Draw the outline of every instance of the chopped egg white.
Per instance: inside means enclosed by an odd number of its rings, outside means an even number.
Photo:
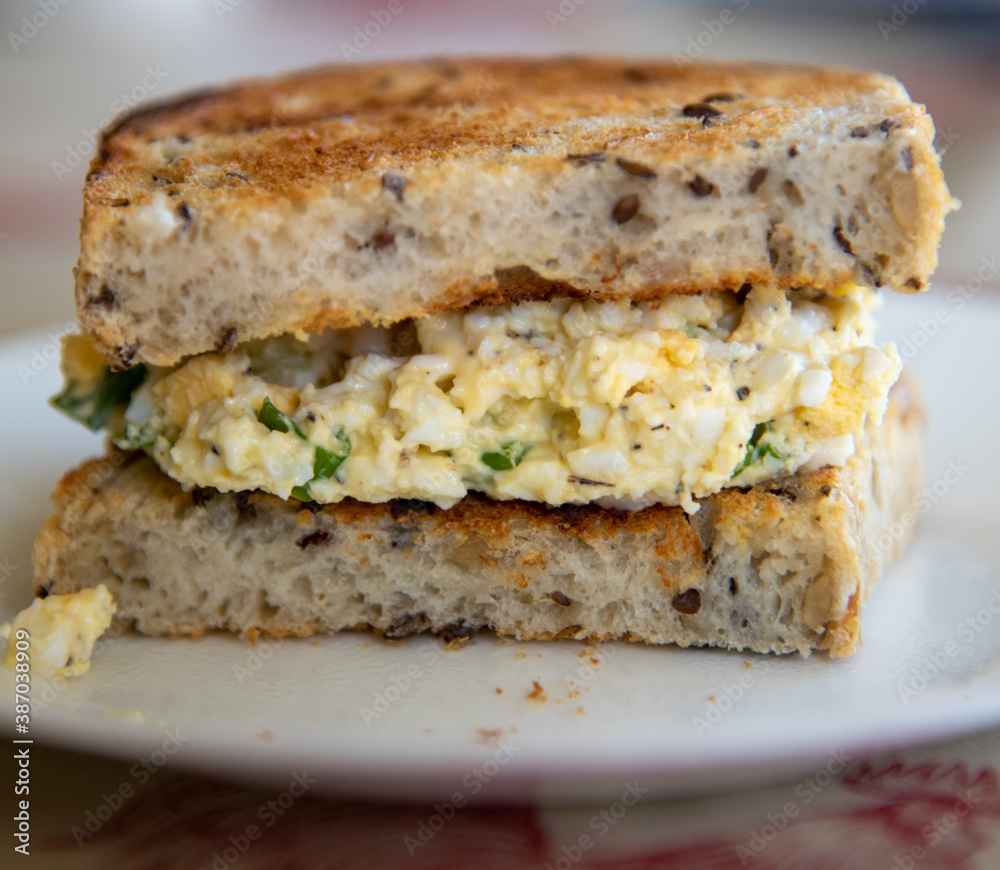
[[[104,584],[75,593],[64,595],[50,595],[43,599],[37,599],[26,609],[17,614],[11,626],[3,626],[10,639],[3,666],[12,669],[17,661],[17,646],[13,641],[23,629],[29,635],[27,652],[31,676],[43,678],[76,676],[88,672],[95,643],[109,627],[116,607],[112,596]]]
[[[556,504],[590,502],[639,507],[658,502],[697,511],[696,500],[730,485],[750,485],[823,458],[845,462],[867,417],[880,419],[901,366],[894,345],[872,346],[876,291],[849,284],[830,295],[757,285],[744,297],[732,292],[672,296],[650,303],[556,300],[442,313],[395,329],[332,331],[305,343],[286,337],[195,358],[170,371],[154,371],[125,414],[130,426],[157,433],[145,445],[165,472],[183,484],[231,491],[256,489],[328,503],[351,497],[370,502],[417,497],[448,508],[472,489],[500,499],[521,498]],[[261,413],[267,401],[278,413],[268,426]]]

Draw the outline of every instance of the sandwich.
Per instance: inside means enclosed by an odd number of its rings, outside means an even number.
[[[326,68],[223,88],[140,109],[104,133],[86,178],[75,296],[82,332],[63,343],[64,388],[53,404],[109,439],[107,453],[64,476],[33,550],[37,596],[107,586],[121,620],[150,635],[196,635],[219,628],[254,638],[367,628],[395,641],[427,631],[458,643],[484,628],[517,639],[611,639],[780,653],[850,655],[859,647],[861,606],[910,533],[899,523],[918,495],[923,410],[893,344],[876,343],[874,316],[884,293],[925,291],[951,200],[942,178],[930,117],[892,77],[833,68],[588,59],[450,59]]]

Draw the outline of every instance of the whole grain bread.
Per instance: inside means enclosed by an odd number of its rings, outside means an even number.
[[[114,453],[67,473],[56,490],[56,510],[44,523],[33,551],[36,593],[66,593],[103,583],[116,595],[119,617],[151,635],[178,635],[225,629],[245,634],[300,635],[368,626],[393,639],[429,630],[453,641],[484,627],[520,639],[612,639],[720,647],[778,653],[828,650],[834,656],[849,656],[860,645],[860,611],[871,590],[912,529],[919,486],[923,414],[911,380],[904,378],[895,388],[883,426],[872,428],[844,467],[829,467],[743,490],[732,487],[700,501],[700,510],[689,517],[680,508],[656,506],[634,513],[589,506],[556,507],[470,495],[447,511],[425,502],[400,500],[377,505],[351,501],[318,507],[261,493],[185,492],[142,454]]]
[[[832,68],[597,59],[448,60],[327,67],[279,79],[248,82],[139,110],[105,133],[86,179],[76,290],[78,315],[109,362],[120,369],[141,362],[169,366],[190,355],[285,332],[397,321],[455,307],[558,295],[644,298],[772,281],[786,287],[832,288],[849,279],[913,291],[926,287],[946,214],[953,206],[940,171],[931,119],[891,76]]]

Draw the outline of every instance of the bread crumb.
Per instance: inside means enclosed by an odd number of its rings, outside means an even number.
[[[501,695],[503,694],[503,690],[500,688],[496,688],[495,691],[497,695]]]
[[[489,729],[485,729],[477,726],[478,742],[488,745],[498,745],[503,734],[503,728]]]
[[[526,696],[530,700],[544,702],[548,700],[547,696],[544,691],[540,683],[536,679],[533,682],[533,690]]]
[[[265,743],[269,743],[273,742],[275,738],[275,734],[271,730],[267,729],[259,733],[255,733],[253,736]]]
[[[110,720],[117,720],[128,721],[140,724],[145,721],[144,714],[138,710],[134,710],[120,711],[109,708],[105,710],[105,717]]]

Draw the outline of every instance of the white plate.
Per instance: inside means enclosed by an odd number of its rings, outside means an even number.
[[[483,633],[462,651],[445,652],[437,640],[422,638],[395,645],[361,633],[250,646],[228,635],[166,641],[127,633],[103,646],[88,676],[59,686],[33,685],[32,738],[154,764],[166,759],[185,768],[287,787],[293,772],[305,770],[325,793],[381,798],[517,800],[611,800],[620,796],[625,783],[638,780],[659,795],[728,787],[834,766],[830,753],[858,754],[961,734],[1000,723],[1000,540],[995,506],[1000,484],[995,344],[1000,331],[1000,302],[981,294],[962,309],[945,286],[925,296],[889,298],[881,335],[896,339],[924,383],[931,419],[928,484],[938,486],[919,541],[876,589],[863,617],[865,648],[849,661],[766,657],[714,651],[608,645],[595,653],[596,667],[578,643],[501,643]],[[59,383],[50,331],[42,331],[0,344],[0,420],[3,491],[0,501],[0,578],[0,612],[5,620],[30,601],[30,547],[56,480],[68,466],[99,451],[99,441],[45,405]],[[13,722],[11,676],[0,676],[4,729]],[[547,700],[528,699],[536,680]],[[139,711],[123,720],[113,712]]]

